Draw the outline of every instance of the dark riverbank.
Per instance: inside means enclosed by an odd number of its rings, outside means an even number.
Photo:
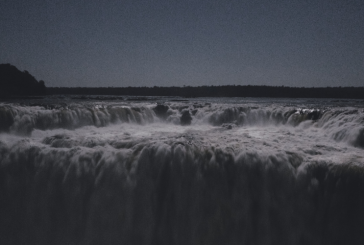
[[[193,87],[189,86],[181,87],[101,87],[50,87],[46,88],[47,94],[52,95],[62,94],[67,95],[121,95],[144,96],[170,96],[193,97],[261,97],[284,98],[341,98],[364,99],[364,87],[325,87],[305,88],[278,86],[238,86],[230,85],[228,86],[205,86]]]

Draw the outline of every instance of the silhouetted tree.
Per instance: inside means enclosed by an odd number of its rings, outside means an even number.
[[[46,95],[46,89],[44,81],[38,81],[26,70],[22,72],[14,66],[10,64],[0,64],[0,96],[18,96],[41,95]]]

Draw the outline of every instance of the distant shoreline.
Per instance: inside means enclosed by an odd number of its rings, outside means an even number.
[[[267,86],[240,86],[229,85],[225,86],[202,86],[194,87],[190,86],[178,87],[100,87],[46,87],[46,95],[100,95],[145,96],[176,96],[188,98],[199,97],[253,97],[288,98],[335,98],[358,99],[364,99],[364,87],[315,87],[309,88],[303,87]]]

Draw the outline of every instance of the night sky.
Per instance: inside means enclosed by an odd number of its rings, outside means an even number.
[[[229,84],[242,85],[329,86],[364,86],[364,0],[283,0],[279,1],[269,0],[224,1],[212,0],[111,0],[107,1],[85,0],[80,1],[70,0],[0,0],[0,63],[10,63],[22,70],[27,70],[39,80],[44,80],[47,86],[142,86],[225,85]]]

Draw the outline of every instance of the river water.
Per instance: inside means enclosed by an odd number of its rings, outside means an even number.
[[[124,97],[86,96],[53,96],[43,99],[0,102],[0,244],[149,244],[154,245],[193,244],[268,244],[364,244],[364,100],[307,99],[227,98]]]

